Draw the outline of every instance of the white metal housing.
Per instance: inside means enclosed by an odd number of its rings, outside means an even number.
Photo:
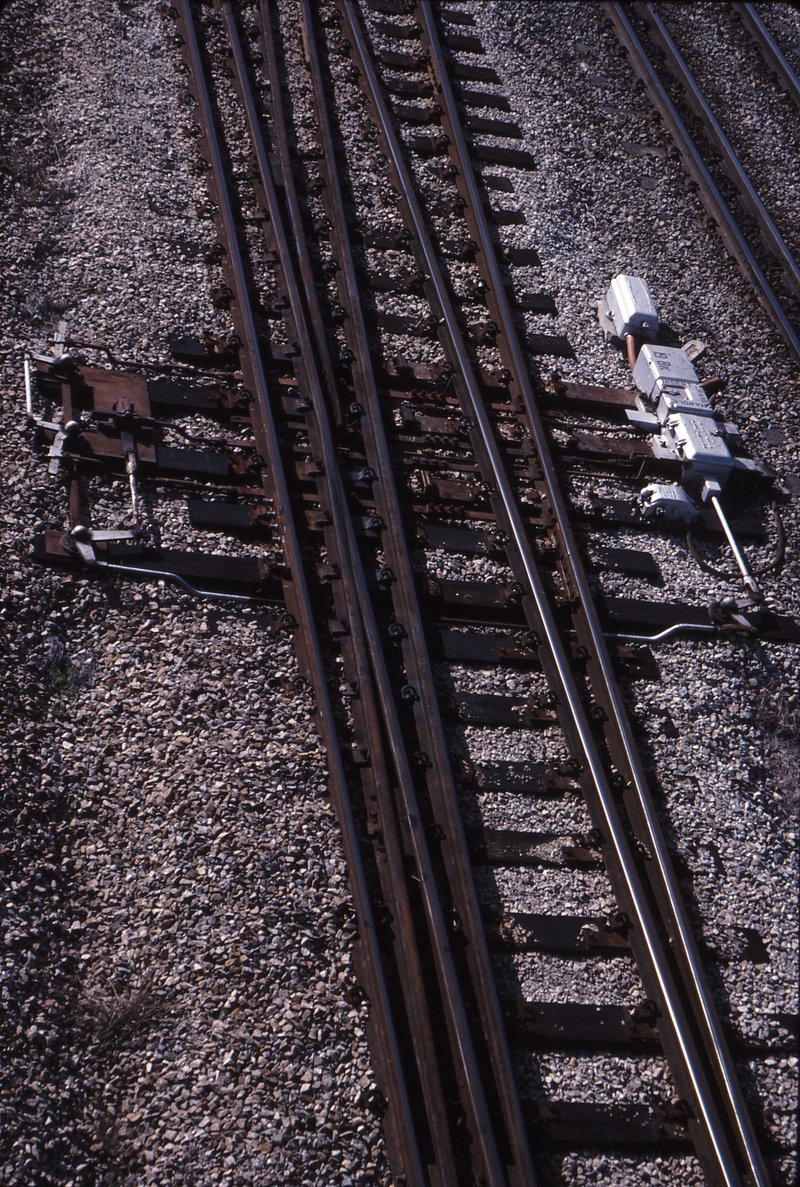
[[[643,518],[658,520],[672,524],[688,524],[695,520],[699,514],[690,496],[682,487],[666,483],[653,483],[643,488],[640,494]]]
[[[680,387],[699,384],[699,378],[692,363],[681,349],[658,345],[644,344],[640,350],[633,372],[634,383],[647,399],[655,401],[658,393],[669,387]]]
[[[706,417],[677,414],[669,417],[665,425],[662,440],[673,445],[679,457],[687,466],[683,479],[684,483],[692,483],[698,479],[716,479],[723,488],[736,463],[724,440],[724,430],[712,419]]]
[[[613,279],[607,294],[607,301],[617,335],[622,338],[630,334],[652,339],[657,335],[659,327],[659,316],[646,281],[641,278],[620,274]]]

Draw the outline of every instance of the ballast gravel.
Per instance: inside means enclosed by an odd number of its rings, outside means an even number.
[[[175,48],[154,4],[11,0],[0,15],[0,89],[7,119],[0,143],[0,201],[4,221],[0,289],[3,434],[2,566],[4,762],[2,964],[0,1179],[11,1184],[334,1185],[389,1183],[365,1035],[366,1013],[352,970],[353,917],[309,697],[286,639],[261,616],[212,609],[157,585],[92,584],[29,564],[31,534],[63,525],[64,495],[35,454],[24,420],[21,351],[45,348],[62,316],[75,337],[109,344],[118,355],[165,361],[168,334],[230,329],[208,297],[219,271],[203,262],[210,230],[195,214],[205,197]],[[647,275],[666,320],[680,339],[703,339],[702,374],[729,380],[717,406],[741,426],[746,445],[778,470],[790,543],[784,570],[763,583],[772,607],[798,614],[797,514],[800,480],[795,368],[707,222],[596,4],[464,1],[487,53],[455,56],[495,68],[524,138],[511,143],[536,155],[537,170],[479,166],[513,183],[513,194],[492,194],[493,206],[524,211],[525,223],[499,229],[504,244],[537,248],[543,267],[511,270],[518,291],[556,293],[557,318],[524,315],[527,332],[567,335],[574,359],[529,356],[532,369],[590,383],[630,384],[624,362],[602,340],[593,309],[618,270]],[[797,648],[745,640],[711,644],[683,640],[657,649],[662,680],[627,690],[661,786],[663,823],[694,899],[699,933],[718,947],[753,927],[765,942],[768,962],[725,959],[714,982],[721,1008],[742,1035],[776,1045],[776,1055],[739,1064],[750,1101],[767,1114],[783,1151],[769,1160],[774,1184],[792,1183],[797,1060],[779,1052],[788,1035],[777,1020],[797,1015],[796,822]],[[519,1056],[519,1081],[530,1098],[651,1100],[669,1096],[669,1074],[658,1059],[589,1059]],[[638,974],[627,958],[573,963],[539,953],[496,958],[501,989],[537,1000],[634,1003],[642,997]],[[553,870],[481,871],[484,901],[503,910],[600,911],[614,907],[603,876]],[[663,583],[649,586],[614,572],[597,575],[604,593],[704,603],[738,588],[699,571],[681,540],[667,533],[605,533],[602,545],[646,548],[659,560]],[[540,1180],[549,1184],[701,1184],[697,1160],[601,1151],[542,1158]],[[363,223],[401,226],[360,106],[342,112]],[[557,731],[495,731],[451,726],[453,753],[465,763],[564,758]],[[549,806],[489,793],[465,798],[465,816],[495,828],[583,828],[583,808],[569,797]],[[713,4],[679,7],[681,43],[699,70],[725,56]],[[180,502],[159,496],[150,507],[170,547],[208,547],[210,536],[191,532]],[[503,574],[495,563],[431,553],[417,563],[437,575],[489,580]],[[800,26],[791,4],[759,6],[790,60],[800,61]],[[518,692],[505,671],[475,677],[442,667],[441,680],[460,690]],[[383,349],[431,362],[442,358],[438,344],[382,332]],[[281,19],[294,72],[303,77],[296,3],[282,0]],[[735,95],[745,148],[762,112],[756,87]],[[379,309],[400,316],[424,312],[421,302],[379,294]],[[455,191],[422,162],[417,175],[425,197]],[[575,500],[614,493],[601,481],[574,479]],[[110,519],[125,517],[120,491],[97,503]],[[459,237],[459,220],[436,214],[439,233]],[[458,291],[475,269],[448,261]],[[779,154],[772,142],[752,165],[766,170]],[[240,545],[220,536],[214,548],[237,552]],[[348,90],[332,58],[339,101]],[[495,351],[481,347],[482,364],[496,367]],[[776,174],[767,187],[786,195]]]
[[[288,641],[260,615],[212,607],[159,585],[89,582],[30,564],[33,533],[64,524],[64,495],[24,428],[23,349],[46,350],[61,317],[73,338],[108,344],[117,357],[166,362],[168,335],[226,331],[228,318],[210,305],[215,270],[203,261],[210,233],[195,208],[206,200],[170,22],[162,21],[156,4],[12,2],[0,13],[0,88],[5,115],[0,176],[3,229],[0,291],[2,398],[2,686],[3,750],[0,1071],[0,1181],[14,1187],[155,1183],[175,1187],[281,1183],[317,1185],[387,1182],[380,1115],[365,1039],[366,1007],[356,990],[351,961],[354,926],[336,825],[327,798],[324,756],[311,724],[313,707]],[[209,537],[190,532],[183,502],[159,494],[148,503],[167,547],[209,548]],[[124,489],[92,490],[96,525],[116,528],[126,518]],[[229,538],[210,546],[233,552]]]

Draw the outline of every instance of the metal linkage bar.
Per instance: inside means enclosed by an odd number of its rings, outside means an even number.
[[[26,405],[26,417],[29,428],[34,422],[33,387],[31,361],[30,356],[26,353],[23,363]]]
[[[680,154],[684,168],[697,185],[700,198],[709,215],[716,224],[726,249],[735,260],[742,274],[751,286],[772,321],[786,342],[792,357],[800,363],[800,338],[792,325],[705,164],[699,151],[644,50],[620,3],[606,3],[605,8],[614,25],[620,42],[628,52],[633,69],[642,81],[653,104],[659,112]]]
[[[704,1147],[723,1182],[731,1185],[743,1182],[730,1136],[721,1120],[716,1097],[703,1063],[713,1055],[716,1088],[721,1080],[725,1098],[737,1123],[740,1094],[734,1075],[732,1085],[726,1079],[730,1066],[696,948],[638,756],[575,543],[509,307],[429,5],[418,5],[417,12],[444,108],[443,122],[451,143],[482,267],[489,282],[489,304],[503,333],[502,344],[515,385],[525,408],[561,538],[562,552],[584,616],[581,633],[591,644],[602,681],[603,700],[609,704],[629,774],[634,801],[653,855],[651,883],[668,905],[663,920],[691,973],[680,986],[648,898],[579,689],[575,681],[544,583],[539,573],[493,428],[488,416],[437,255],[428,232],[377,77],[354,4],[343,0],[351,44],[402,196],[405,211],[431,281],[435,309],[458,369],[465,410],[480,434],[480,451],[489,462],[486,478],[497,491],[542,634],[568,726],[567,733],[577,740],[619,875],[614,884],[619,900],[631,906],[636,923],[636,943],[646,982],[654,985],[667,1021],[666,1031],[672,1042],[673,1070],[695,1105]],[[759,1172],[757,1145],[751,1153],[746,1133],[742,1143],[751,1165]],[[704,1053],[697,1046],[695,1029],[701,1033]],[[766,1182],[765,1176],[755,1173],[756,1182]],[[750,1126],[745,1110],[742,1127]]]
[[[769,32],[752,3],[736,3],[731,4],[732,11],[739,15],[744,26],[755,42],[766,64],[775,74],[787,93],[791,96],[796,106],[800,109],[800,80]]]
[[[762,596],[754,576],[737,540],[734,535],[718,497],[713,495],[710,500],[725,534],[746,587],[750,593]]]
[[[173,572],[141,568],[129,565],[123,565],[102,561],[95,561],[94,565],[98,568],[106,571],[119,573],[123,575],[144,577],[150,580],[162,580],[172,582],[178,585],[194,596],[207,599],[243,603],[253,606],[260,604],[260,599],[242,595],[211,591],[199,590],[180,575]]]
[[[767,247],[782,264],[784,282],[796,296],[800,296],[800,269],[791,251],[784,240],[706,99],[658,13],[653,3],[636,3],[636,9],[649,23],[656,41],[664,51],[668,68],[684,89],[689,102],[702,121],[708,138],[720,152],[725,173],[738,189],[741,202],[755,218]]]
[[[189,68],[210,168],[209,187],[219,209],[218,230],[226,252],[225,263],[228,282],[235,296],[233,318],[242,343],[242,364],[248,384],[255,395],[257,437],[268,462],[276,512],[290,572],[284,590],[297,618],[308,675],[313,684],[320,731],[328,755],[330,790],[341,832],[351,890],[358,921],[365,985],[371,1004],[371,1023],[387,1079],[386,1089],[391,1099],[393,1124],[405,1159],[402,1169],[410,1185],[427,1182],[415,1131],[412,1106],[402,1072],[402,1053],[393,1018],[391,999],[382,963],[380,943],[373,914],[371,894],[362,855],[329,692],[282,459],[276,423],[273,414],[257,334],[216,128],[190,1],[178,0],[178,14],[183,34],[186,64]]]

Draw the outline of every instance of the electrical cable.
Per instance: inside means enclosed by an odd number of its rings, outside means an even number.
[[[785,528],[776,504],[772,502],[771,506],[776,530],[776,541],[770,557],[758,566],[752,566],[751,572],[755,576],[761,576],[767,573],[779,571],[785,557],[786,537]],[[740,575],[738,571],[719,569],[703,558],[698,551],[692,528],[687,530],[686,539],[687,547],[691,556],[703,571],[721,580],[730,581],[739,581]]]

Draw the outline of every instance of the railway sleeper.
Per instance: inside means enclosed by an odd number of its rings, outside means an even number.
[[[685,1143],[692,1136],[690,1110],[668,1102],[651,1108],[630,1106],[575,1105],[564,1102],[542,1101],[525,1106],[532,1136],[552,1143],[585,1144],[654,1145],[660,1148],[666,1143]],[[326,570],[316,576],[325,579],[314,586],[315,597],[321,593],[325,603],[320,608],[323,615],[333,613],[328,628],[330,636],[338,640],[349,674],[356,671],[355,641],[349,635],[350,617],[342,593],[346,568],[336,550],[342,546],[331,510],[330,485],[334,476],[331,464],[325,467],[312,460],[311,466],[288,465],[292,485],[292,498],[300,523],[324,534],[327,555]],[[535,649],[513,634],[500,635],[500,628],[507,632],[516,625],[529,625],[523,588],[513,583],[505,585],[456,582],[428,581],[425,592],[436,607],[441,622],[447,622],[448,605],[464,616],[456,621],[475,624],[490,620],[499,628],[492,644],[496,660],[534,665],[542,660]],[[637,932],[626,916],[618,913],[614,919],[518,915],[501,922],[496,930],[498,943],[534,946],[532,950],[550,950],[623,956],[631,954],[630,931]],[[300,443],[291,437],[301,418],[313,433],[314,415],[321,415],[321,407],[316,410],[300,390],[296,398],[288,384],[278,387],[280,380],[303,377],[303,363],[293,342],[265,353],[264,365],[277,398],[274,406],[294,420],[280,442],[274,439],[269,472],[264,475],[265,482],[274,484],[281,477],[280,452],[287,453],[295,462]],[[562,844],[563,839],[554,834],[514,833],[484,830],[482,836],[472,839],[474,858],[500,865],[546,860],[542,846],[557,845],[565,862],[571,849],[575,864],[598,862],[603,853],[579,838],[572,846]],[[474,772],[474,783],[481,788],[504,787],[525,795],[576,795],[579,769],[568,762],[559,767],[543,764],[499,764]],[[491,528],[498,523],[496,501],[486,511],[474,505],[484,493],[471,483],[437,477],[428,484],[439,500],[442,520],[448,511],[460,520],[472,517],[481,527],[473,530],[474,555],[495,550],[500,540]],[[518,728],[527,713],[528,725],[551,725],[556,720],[552,704],[523,702],[516,698],[474,695],[455,697],[452,704],[460,720],[493,724],[499,717]],[[302,569],[280,576],[260,557],[254,562],[262,579],[261,591],[271,581],[278,599],[283,596],[296,620],[303,621],[309,637],[297,640],[308,672],[317,677],[317,694],[325,700],[325,687],[319,683],[319,663],[314,663],[314,626],[307,609],[303,620]],[[374,525],[382,510],[380,484],[354,467],[355,457],[342,458],[341,476],[358,511],[355,529],[361,545],[366,541],[370,546],[381,538],[381,528]],[[343,696],[352,704],[355,722],[348,771],[362,781],[366,792],[372,786],[381,758],[359,703],[366,690],[356,677],[349,677]],[[387,375],[394,366],[398,387],[424,385],[430,397],[435,392],[444,403],[452,392],[452,367],[404,362],[387,364]],[[221,369],[235,366],[239,348],[203,340],[187,340],[174,346],[201,367]],[[599,601],[603,621],[616,627],[648,621],[653,627],[652,603],[606,598]],[[370,907],[363,901],[360,908],[367,922],[356,956],[360,976],[370,989],[376,1015],[385,1001],[381,996],[373,951],[362,940],[370,935]],[[757,935],[742,932],[716,953],[716,959],[759,959],[765,951]],[[478,145],[471,151],[481,159],[532,168],[535,163],[529,153],[512,155],[517,151]],[[384,1085],[391,1080],[392,1059],[387,1056],[386,1026],[372,1022],[371,1039]],[[508,381],[482,376],[481,381],[491,411],[508,410]],[[386,52],[378,56],[393,69],[426,71],[430,63],[429,55],[399,55]],[[391,606],[391,581],[386,579],[388,567],[366,574],[369,594]],[[454,76],[498,83],[498,76],[489,69],[454,62],[450,63]],[[625,550],[610,550],[599,564],[638,565],[639,574],[655,576],[642,559],[624,555]],[[530,249],[501,249],[505,263],[517,266],[536,266],[539,257]],[[561,621],[566,624],[581,605],[568,581],[558,604]],[[377,816],[369,818],[367,833],[376,852],[385,851],[385,821]],[[775,616],[767,616],[765,622],[777,637],[797,638],[797,626]],[[257,525],[252,513],[254,508],[238,506],[228,522],[236,521],[236,530],[249,531]],[[394,919],[385,907],[375,910],[375,922],[381,943],[385,944]],[[445,44],[474,53],[483,52],[477,39],[445,34]],[[557,353],[558,336],[528,336],[527,345],[542,345],[541,353]],[[623,403],[584,393],[573,398],[595,408],[601,404],[619,411]],[[703,616],[703,609],[671,605],[656,610],[672,624],[678,611],[683,622],[692,608]],[[583,453],[601,454],[607,438],[576,438]],[[180,397],[173,395],[176,409],[185,409],[191,399],[213,401],[213,396],[184,394]],[[259,389],[262,402],[260,432],[269,426],[270,406],[263,389]],[[238,310],[234,287],[217,293],[217,302],[228,302],[235,314]],[[216,190],[217,206],[224,197],[225,184],[222,176],[212,176],[212,199]],[[527,526],[539,528],[553,522],[546,509],[540,517],[528,515]],[[458,632],[439,627],[441,648],[455,647],[453,640]],[[385,236],[387,247],[409,246],[409,236]],[[437,823],[435,836],[451,857],[453,851],[446,835]],[[258,350],[243,351],[244,364],[252,370],[258,357]],[[358,872],[358,848],[351,832],[349,857]],[[401,837],[407,856],[414,848],[408,826]],[[418,515],[428,509],[405,500],[403,510]],[[452,250],[476,254],[476,243],[468,241],[461,247],[455,245]],[[202,558],[212,569],[223,562],[230,567],[230,558]],[[580,666],[591,658],[574,650],[569,658]],[[452,143],[443,137],[432,151],[451,151]],[[419,726],[421,709],[414,710],[409,696],[404,721],[414,712]],[[382,8],[394,14],[405,13],[407,6],[386,4]],[[57,545],[65,552],[62,533],[53,533],[53,556]],[[346,798],[339,797],[338,808],[347,826]],[[198,76],[192,83],[196,94],[202,98],[204,84]],[[225,256],[226,281],[234,285],[235,277]],[[420,755],[420,770],[434,766],[428,756]],[[191,8],[182,2],[185,23],[191,26]],[[217,405],[218,412],[229,411],[224,394]],[[235,248],[232,217],[226,230],[233,235],[228,248]],[[625,659],[623,643],[617,649],[617,659]],[[331,742],[331,760],[335,769],[336,747]],[[239,278],[238,289],[246,305],[244,286]],[[166,456],[163,467],[181,460]],[[422,531],[436,530],[436,525],[425,523]],[[363,888],[356,877],[353,884],[356,892]],[[206,509],[218,504],[209,504],[199,513],[214,516]],[[213,119],[206,117],[213,140]],[[152,400],[154,394],[147,388],[143,397]],[[567,351],[570,345],[563,339],[560,350]],[[471,646],[478,648],[475,639],[487,637],[475,634]],[[418,696],[416,689],[408,683],[405,687]],[[169,399],[169,391],[162,399],[162,408]],[[138,406],[133,415],[146,415]],[[243,417],[248,407],[238,405]],[[285,578],[294,577],[295,589]],[[632,663],[640,653],[630,653]],[[397,1091],[394,1106],[403,1094]],[[258,488],[252,486],[248,493],[253,495]],[[558,399],[570,401],[562,392]],[[45,539],[45,554],[51,543]],[[507,154],[503,157],[492,156],[498,152]],[[250,334],[251,349],[256,339]],[[351,351],[350,362],[358,357]],[[316,156],[324,156],[321,146]],[[120,425],[120,441],[125,430]],[[160,465],[155,454],[153,464]],[[459,528],[462,534],[471,529]],[[118,416],[121,409],[111,410]],[[185,558],[175,564],[186,564]],[[421,761],[427,757],[428,767]]]
[[[510,950],[520,952],[545,952],[570,956],[584,956],[591,953],[614,957],[630,955],[632,950],[630,936],[634,929],[630,919],[624,912],[613,912],[607,917],[556,915],[527,912],[514,912],[498,917],[488,908],[487,913],[489,943],[498,950]],[[703,943],[704,953],[709,958],[722,963],[744,961],[756,964],[769,964],[769,953],[757,929],[746,927],[719,929],[714,941]]]

